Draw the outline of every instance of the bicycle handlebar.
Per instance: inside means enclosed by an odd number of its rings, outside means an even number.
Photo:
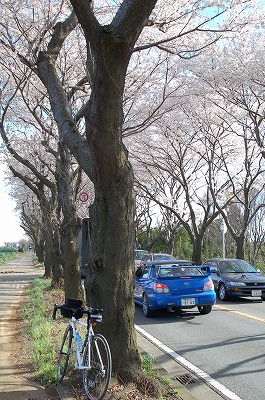
[[[54,304],[54,307],[52,317],[53,321],[57,320],[56,319],[56,314],[58,309],[63,310],[69,311],[74,315],[81,311],[83,315],[84,314],[87,314],[89,318],[90,317],[94,317],[101,315],[103,311],[103,309],[99,309],[91,308],[91,306],[88,310],[84,310],[83,308],[78,309],[76,308],[67,307],[64,305],[62,305]],[[100,322],[99,320],[96,322]]]

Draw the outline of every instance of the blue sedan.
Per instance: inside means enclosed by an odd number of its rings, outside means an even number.
[[[143,308],[143,312],[146,317],[150,317],[154,316],[156,310],[161,309],[167,309],[172,312],[184,309],[189,309],[197,307],[201,314],[206,314],[210,313],[216,300],[216,295],[213,283],[210,277],[210,267],[204,272],[191,261],[181,260],[158,260],[150,262],[144,266],[140,275],[135,281],[134,298],[136,304],[140,304]]]

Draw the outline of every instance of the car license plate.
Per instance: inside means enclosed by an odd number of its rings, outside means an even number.
[[[193,298],[184,298],[186,299],[181,299],[181,305],[184,306],[188,306],[195,305],[195,299]]]
[[[252,296],[254,297],[261,296],[262,295],[262,291],[260,290],[252,290]]]

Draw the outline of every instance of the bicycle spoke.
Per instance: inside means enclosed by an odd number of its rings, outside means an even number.
[[[90,367],[90,368],[82,370],[83,384],[88,400],[100,400],[104,397],[109,385],[111,374],[111,356],[108,344],[106,340],[102,335],[97,334],[92,337],[90,344],[90,356],[89,353],[89,345],[88,343],[84,351],[83,365],[88,367],[90,365]],[[90,364],[89,363],[89,357],[90,359]]]

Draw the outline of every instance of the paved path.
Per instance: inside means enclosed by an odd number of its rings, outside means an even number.
[[[23,299],[23,293],[33,279],[43,275],[44,270],[35,268],[32,261],[32,253],[21,253],[16,259],[0,265],[0,360],[0,400],[53,400],[46,392],[45,389],[40,383],[26,379],[25,375],[20,373],[15,364],[16,355],[19,350],[18,333],[16,326],[16,315],[18,311],[20,303]]]

